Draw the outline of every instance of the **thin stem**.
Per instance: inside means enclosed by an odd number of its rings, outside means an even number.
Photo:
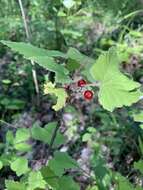
[[[62,112],[63,111],[59,111],[59,113],[58,111],[56,115],[58,116],[58,119],[59,117],[57,125],[52,134],[51,140],[49,144],[48,153],[48,158],[50,156],[52,148],[53,148],[54,143],[57,136],[57,133],[60,127]]]
[[[87,84],[84,86],[88,86],[99,87],[100,85],[100,83],[99,82],[95,82],[93,83]]]
[[[3,123],[10,127],[17,128],[15,126],[3,120],[0,120],[0,123]]]
[[[60,125],[57,124],[57,125],[52,135],[51,139],[48,150],[48,157],[50,155],[52,148],[56,138],[58,130],[59,130],[60,126]]]
[[[26,35],[26,36],[29,43],[31,39],[30,38],[30,30],[29,30],[26,18],[26,16],[22,2],[22,0],[18,0],[20,8],[23,21]],[[37,78],[37,74],[36,71],[34,67],[35,67],[35,62],[31,60],[31,65],[33,66],[32,71],[33,79],[35,87],[36,93],[37,93],[38,101],[39,103],[39,87]]]

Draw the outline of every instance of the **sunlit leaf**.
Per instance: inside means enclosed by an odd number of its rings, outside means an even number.
[[[35,190],[33,189],[40,188],[45,189],[46,185],[46,183],[42,176],[40,171],[34,171],[29,174],[28,182],[28,186],[27,190]]]
[[[140,99],[141,94],[142,94],[138,89],[140,86],[140,84],[130,79],[120,72],[119,67],[119,62],[117,53],[115,48],[111,48],[107,53],[101,55],[97,61],[91,68],[90,72],[92,76],[95,80],[100,82],[100,88],[98,96],[99,96],[99,100],[102,106],[106,109],[112,112],[115,108],[125,106],[129,106],[136,102]]]
[[[143,174],[143,160],[139,160],[138,162],[134,162],[134,168],[138,170]]]
[[[32,128],[31,131],[32,135],[32,139],[33,138],[37,140],[41,141],[45,143],[50,144],[52,136],[57,125],[57,123],[55,122],[53,122],[48,124],[43,128],[41,127],[35,123]],[[54,146],[58,146],[64,143],[65,142],[65,138],[64,137],[59,131],[58,129],[56,137],[54,141]]]
[[[73,159],[66,153],[62,152],[55,152],[53,159],[50,160],[48,164],[48,165],[53,172],[58,176],[61,177],[62,175],[65,171],[67,169],[77,168],[78,166],[77,162]]]
[[[28,160],[27,159],[23,157],[20,157],[18,158],[14,161],[12,162],[10,166],[12,170],[16,172],[17,176],[21,176],[23,174],[27,173],[29,171],[28,164]]]
[[[44,86],[44,94],[52,94],[56,96],[57,97],[57,101],[56,105],[53,106],[53,108],[56,112],[57,111],[61,109],[65,106],[66,100],[68,96],[65,90],[66,89],[60,88],[56,88],[55,85],[50,82],[48,84],[47,82]]]
[[[6,180],[6,182],[5,182],[7,190],[27,190],[25,185],[22,183],[15,181],[10,180]]]

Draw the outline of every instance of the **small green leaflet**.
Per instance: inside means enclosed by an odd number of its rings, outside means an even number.
[[[143,160],[139,160],[138,162],[134,162],[134,168],[138,170],[143,174]]]
[[[12,170],[16,172],[17,176],[21,176],[23,174],[27,173],[29,171],[28,164],[28,160],[27,159],[23,157],[21,157],[17,158],[14,162],[12,162],[10,166]]]
[[[47,50],[40,48],[34,46],[30,44],[21,42],[16,42],[4,41],[2,40],[1,42],[11,48],[12,50],[17,52],[21,54],[27,59],[33,60],[41,66],[50,71],[55,72],[56,76],[55,78],[56,82],[63,83],[68,83],[72,80],[68,77],[69,72],[64,66],[56,63],[54,59],[55,57],[59,57],[66,58],[66,55],[63,53],[58,51],[52,50]]]
[[[61,177],[65,171],[65,169],[68,169],[77,168],[78,166],[77,162],[68,155],[67,153],[63,152],[55,152],[54,157],[54,158],[49,161],[48,165],[50,168],[56,175],[57,176]]]
[[[38,125],[35,123],[32,128],[31,130],[32,138],[34,138],[34,139],[42,141],[42,142],[50,144],[51,138],[52,135],[57,125],[57,123],[56,122],[52,122],[48,124],[43,128],[42,128]],[[64,143],[65,142],[65,138],[58,130],[57,133],[54,143],[54,146],[58,146]]]
[[[75,48],[70,47],[67,53],[67,57],[71,59],[76,61],[82,65],[85,65],[86,67],[86,64],[94,63],[94,60],[93,59],[88,57],[88,56],[85,55],[80,52]]]
[[[90,69],[93,64],[94,64],[95,60],[85,55],[80,52],[75,48],[71,48],[73,47],[69,48],[68,52],[67,53],[67,57],[69,58],[68,62],[66,66],[69,71],[76,71],[74,70],[81,68],[79,67],[84,68],[81,74],[85,76],[89,81],[94,82],[94,80],[90,74],[89,76]]]
[[[1,160],[0,163],[0,171],[3,167],[3,164]]]
[[[143,112],[136,114],[133,115],[134,121],[139,122],[143,122]]]
[[[14,99],[9,97],[5,97],[0,100],[0,104],[6,107],[6,109],[13,110],[19,110],[24,108],[25,104],[25,102],[21,100],[17,99]]]
[[[6,134],[6,142],[11,145],[13,145],[14,141],[14,136],[12,131],[8,130],[8,132]]]
[[[59,188],[56,189],[59,190],[80,190],[80,188],[78,184],[74,182],[75,181],[71,178],[73,177],[64,176],[60,178],[59,179]]]
[[[30,137],[30,133],[29,129],[25,128],[21,128],[17,130],[16,135],[14,141],[14,145],[15,149],[23,152],[27,151],[31,149],[31,146],[25,141],[28,141]]]
[[[73,177],[65,176],[59,177],[55,175],[55,173],[48,167],[50,166],[45,166],[47,167],[43,167],[41,170],[42,175],[49,186],[55,190],[78,190],[80,189],[78,184],[74,182],[75,181],[71,178]],[[70,187],[69,185],[70,183]]]
[[[138,187],[138,186],[133,190],[143,190],[143,188],[142,187]]]
[[[41,173],[44,179],[51,188],[52,186],[52,188],[57,190],[57,189],[59,186],[59,179],[55,174],[49,167],[50,166],[43,166],[40,171],[41,171]]]
[[[114,47],[109,49],[109,51],[105,53],[100,56],[95,64],[91,67],[90,72],[92,76],[95,80],[100,82],[100,88],[98,96],[101,104],[104,108],[112,112],[115,108],[125,106],[129,106],[139,100],[142,94],[138,88],[140,87],[140,84],[130,79],[120,72],[119,67],[119,61],[118,56],[116,50]]]
[[[40,188],[45,189],[46,185],[46,184],[45,180],[44,180],[42,175],[40,171],[32,171],[29,175],[28,182],[28,186],[27,190],[33,190],[37,188]]]
[[[52,108],[56,111],[60,110],[61,109],[65,106],[66,100],[68,96],[66,92],[63,88],[56,88],[54,83],[53,85],[50,81],[48,84],[47,82],[44,86],[44,94],[52,94],[56,96],[57,97],[57,101],[56,106],[55,104]]]
[[[133,186],[132,185],[127,179],[119,174],[117,174],[117,183],[116,181],[117,184],[115,190],[134,190]]]
[[[25,185],[22,183],[10,180],[6,180],[6,182],[5,182],[7,190],[27,190]]]

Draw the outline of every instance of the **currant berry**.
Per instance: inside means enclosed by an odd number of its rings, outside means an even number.
[[[86,90],[84,93],[84,98],[87,100],[91,100],[93,97],[93,92],[90,90]]]
[[[69,85],[65,85],[64,88],[65,90],[69,90],[70,88],[70,86]]]
[[[77,84],[79,88],[80,87],[81,87],[87,84],[87,83],[84,79],[80,79],[82,80],[79,80]]]

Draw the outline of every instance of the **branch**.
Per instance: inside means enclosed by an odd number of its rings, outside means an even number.
[[[18,0],[20,8],[23,21],[26,35],[26,37],[28,41],[29,43],[30,41],[30,30],[29,30],[26,18],[26,16],[22,2],[22,0]],[[33,80],[34,82],[35,88],[38,98],[38,103],[39,101],[39,88],[38,84],[37,75],[35,68],[33,68],[32,69]],[[31,60],[31,65],[34,67],[35,67],[35,62]]]
[[[48,152],[48,158],[50,156],[51,152],[52,149],[57,135],[58,129],[59,131],[61,119],[62,112],[60,109],[59,113],[58,111],[56,115],[58,116],[58,119],[59,117],[58,122],[56,128],[55,128],[53,133],[52,134],[51,140],[49,145]]]

